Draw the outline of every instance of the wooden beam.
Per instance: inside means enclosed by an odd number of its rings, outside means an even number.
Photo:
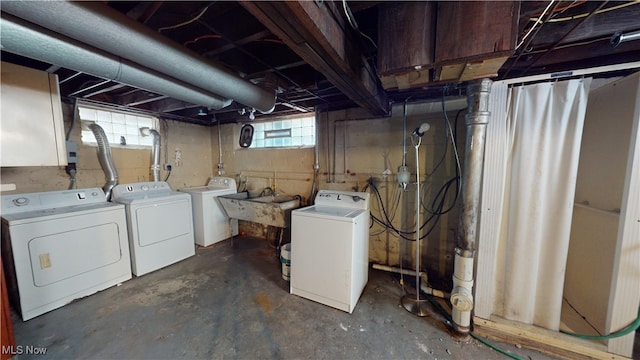
[[[624,32],[637,30],[639,26],[640,12],[640,4],[636,3],[622,8],[594,15],[582,24],[579,29],[573,32],[562,41],[562,44],[583,41],[588,41],[602,37],[608,38],[615,32]],[[547,46],[556,42],[570,30],[582,18],[576,18],[575,20],[559,21],[555,19],[550,22],[543,25],[542,30],[535,35],[532,45],[537,48]],[[617,2],[609,2],[604,6],[602,10],[623,4]],[[597,6],[601,2],[587,2],[583,7],[591,6],[592,7]],[[559,20],[571,17],[560,15]],[[589,9],[585,8],[585,13],[589,13]],[[528,21],[528,25],[534,23]]]
[[[606,346],[601,343],[581,339],[532,325],[529,325],[493,316],[491,319],[483,319],[475,316],[473,320],[474,326],[474,331],[477,335],[510,343],[514,343],[565,359],[591,359],[614,360],[624,360],[628,358],[608,352]]]
[[[433,64],[434,60],[435,33],[436,23],[435,2],[387,2],[379,5],[378,18],[378,48],[377,67],[380,75],[389,75],[414,69],[418,70]]]
[[[435,61],[440,64],[452,62],[457,63],[497,57],[509,56],[513,54],[516,43],[519,2],[511,1],[442,1],[438,3],[437,15],[438,19],[436,35]]]
[[[610,46],[608,37],[601,40],[572,46],[558,47],[541,59],[535,62],[535,66],[531,66],[538,56],[547,51],[544,49],[531,51],[526,58],[524,57],[517,62],[514,66],[511,65],[515,58],[510,58],[505,64],[504,68],[512,67],[511,77],[516,76],[524,70],[530,68],[527,74],[548,73],[560,71],[608,65],[609,64],[631,62],[640,60],[640,43],[637,41],[632,41],[620,44],[618,47],[614,48]]]
[[[318,71],[324,74],[326,78],[354,102],[374,115],[387,115],[390,110],[388,99],[376,74],[359,49],[354,33],[336,5],[332,2],[290,1],[277,2],[247,1],[240,4],[303,59]]]
[[[206,52],[201,55],[208,58],[213,57],[217,55],[236,48],[239,46],[245,45],[252,42],[263,39],[267,37],[272,33],[267,30],[265,30],[260,32],[252,34],[246,37],[227,44],[212,50]]]

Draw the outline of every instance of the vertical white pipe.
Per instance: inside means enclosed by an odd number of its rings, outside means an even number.
[[[161,138],[159,132],[151,128],[150,133],[153,137],[153,143],[151,155],[152,160],[151,163],[151,168],[150,168],[153,181],[156,182],[160,181],[160,176],[161,168],[160,164],[161,150]]]

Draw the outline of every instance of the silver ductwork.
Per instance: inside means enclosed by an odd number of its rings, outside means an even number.
[[[152,130],[148,130],[153,137],[153,143],[151,155],[152,159],[151,170],[152,177],[154,182],[160,181],[160,175],[161,167],[160,163],[161,145],[161,140],[159,132],[155,130],[151,129]]]
[[[43,61],[102,78],[111,80],[171,97],[180,100],[214,109],[220,109],[230,104],[232,100],[224,99],[164,75],[109,54],[105,52],[37,26],[10,15],[3,13],[0,28],[2,35],[0,39],[3,50],[31,58]]]
[[[196,53],[174,42],[153,30],[100,2],[53,2],[9,1],[2,3],[2,10],[18,17],[102,50],[144,66],[214,94],[231,99],[265,113],[271,112],[275,106],[275,91],[267,91],[217,65]]]
[[[105,174],[106,183],[103,187],[107,200],[110,201],[112,189],[118,184],[118,175],[112,160],[111,148],[110,147],[109,142],[103,129],[98,124],[93,123],[88,126],[95,136],[98,146],[98,156],[99,162]]]
[[[476,248],[476,237],[479,212],[483,165],[484,159],[486,129],[490,116],[488,103],[492,81],[487,78],[470,83],[467,87],[467,93],[468,111],[465,117],[466,131],[466,138],[464,164],[461,182],[462,186],[461,193],[462,208],[459,216],[457,246],[455,250],[453,282],[453,288],[450,299],[452,306],[452,318],[454,329],[461,333],[469,333],[471,324],[471,312],[474,306],[472,291],[474,280],[474,259]]]

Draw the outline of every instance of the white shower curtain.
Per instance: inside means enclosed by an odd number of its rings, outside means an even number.
[[[582,130],[591,78],[558,82],[551,82],[513,87],[510,94],[505,143],[507,152],[505,185],[499,233],[501,265],[496,268],[503,270],[495,275],[504,278],[496,279],[498,293],[495,297],[495,313],[505,318],[554,330],[559,330],[563,287],[568,248]]]

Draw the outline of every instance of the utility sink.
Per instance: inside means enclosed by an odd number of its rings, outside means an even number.
[[[297,197],[285,195],[250,197],[248,191],[234,194],[217,196],[217,198],[227,214],[229,218],[237,219],[247,221],[284,228],[290,226],[291,216],[291,211],[300,207],[300,199]]]

